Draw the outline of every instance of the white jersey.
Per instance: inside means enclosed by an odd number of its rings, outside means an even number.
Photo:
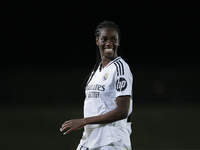
[[[97,116],[108,112],[116,108],[116,97],[121,96],[128,95],[132,96],[132,88],[133,78],[130,70],[128,65],[121,57],[117,57],[117,58],[113,60],[105,67],[100,71],[100,64],[92,78],[90,77],[87,87],[85,92],[86,96],[84,104],[84,118],[88,117]],[[118,142],[122,141],[126,146],[131,146],[130,138],[131,130],[131,123],[128,118],[111,123],[107,124],[93,124],[84,126],[84,131],[83,136],[80,143],[83,146],[90,148],[94,148],[103,146],[111,143]],[[132,98],[130,101],[129,116],[132,111]]]

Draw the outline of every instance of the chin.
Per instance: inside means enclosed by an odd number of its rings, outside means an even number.
[[[114,59],[118,56],[115,54],[105,54],[104,57],[108,59]]]

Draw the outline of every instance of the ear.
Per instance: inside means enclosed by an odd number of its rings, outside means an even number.
[[[99,40],[97,36],[96,39],[96,43],[98,47],[98,42]]]

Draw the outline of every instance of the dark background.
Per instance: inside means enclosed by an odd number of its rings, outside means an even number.
[[[60,2],[13,2],[1,3],[0,58],[0,93],[1,115],[1,138],[3,149],[20,149],[24,147],[28,149],[73,149],[78,144],[82,134],[82,130],[75,132],[63,137],[59,130],[60,126],[65,120],[69,119],[82,117],[82,107],[84,99],[84,90],[81,86],[85,78],[92,68],[95,62],[95,53],[96,49],[94,32],[98,24],[104,20],[113,21],[117,24],[121,30],[121,49],[125,60],[129,65],[134,76],[134,99],[133,128],[132,141],[134,149],[172,149],[176,148],[183,149],[191,149],[200,148],[198,140],[199,138],[199,95],[200,72],[199,67],[200,63],[199,58],[199,7],[195,1],[186,1],[164,1],[160,2],[152,1],[134,1],[130,3],[114,2],[107,1],[83,2],[74,1]]]

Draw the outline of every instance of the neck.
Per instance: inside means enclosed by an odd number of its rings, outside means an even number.
[[[108,65],[112,60],[110,59],[104,59],[103,61],[102,59],[102,64],[101,69],[102,69]]]
[[[117,57],[119,56],[117,56],[113,58],[112,59],[103,57],[102,60],[102,64],[100,70],[101,70],[105,67],[113,60]]]

